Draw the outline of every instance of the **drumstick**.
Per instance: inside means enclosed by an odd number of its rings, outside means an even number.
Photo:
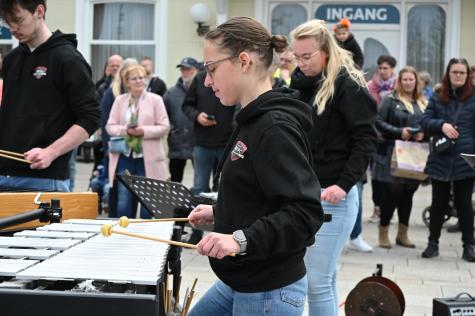
[[[166,243],[172,245],[188,248],[195,249],[197,249],[197,246],[193,244],[186,243],[175,241],[169,240],[153,237],[142,235],[136,234],[120,231],[114,230],[110,224],[105,224],[101,226],[101,232],[103,236],[108,237],[113,233],[132,237],[138,238]]]
[[[24,156],[24,154],[10,151],[2,150],[0,148],[0,152],[1,154],[5,154],[7,155],[21,157],[23,158]]]
[[[191,305],[192,300],[195,293],[195,290],[196,284],[198,280],[199,279],[195,278],[190,292],[188,298],[185,311],[185,315],[187,315],[189,311],[189,309]]]
[[[185,248],[195,249],[199,248],[196,245],[192,244],[169,240],[153,237],[142,235],[115,230],[113,229],[111,224],[103,224],[101,227],[101,234],[106,237],[110,237],[112,233],[138,238],[155,241],[165,243],[176,246],[184,247]],[[227,255],[230,256],[235,257],[236,255],[234,252]]]
[[[129,224],[135,223],[139,223],[158,222],[165,222],[174,221],[181,222],[185,222],[189,221],[188,218],[165,218],[159,219],[139,220],[131,220],[125,216],[121,216],[123,217],[120,217],[118,223],[120,227],[125,228],[129,226]]]
[[[31,164],[31,161],[25,159],[13,157],[13,156],[8,155],[0,153],[0,157],[6,158],[9,159],[18,161]]]

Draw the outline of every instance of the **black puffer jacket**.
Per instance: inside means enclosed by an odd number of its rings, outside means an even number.
[[[312,105],[313,129],[307,134],[312,148],[314,169],[323,188],[336,184],[347,193],[357,182],[361,180],[366,171],[370,158],[376,150],[376,132],[374,126],[374,122],[376,114],[376,105],[366,88],[361,87],[351,79],[346,72],[340,72],[334,83],[334,96],[327,104],[325,109],[321,115],[317,115],[313,102],[320,87],[321,76],[307,77],[298,68],[292,73],[291,88],[297,89],[300,93],[300,100]]]
[[[441,126],[445,123],[452,123],[458,106],[462,106],[456,125],[459,133],[459,138],[455,140],[455,146],[447,152],[441,153],[431,152],[429,156],[425,171],[429,176],[438,180],[447,181],[451,181],[469,178],[475,178],[475,171],[460,157],[460,153],[475,154],[475,95],[471,95],[464,103],[459,98],[456,91],[451,91],[451,100],[448,104],[444,104],[435,94],[431,99],[427,108],[421,118],[420,123],[423,128],[425,133],[429,136],[438,135],[443,135]]]

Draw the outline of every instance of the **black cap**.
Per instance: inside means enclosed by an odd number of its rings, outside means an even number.
[[[199,68],[199,64],[196,59],[195,59],[191,57],[186,57],[182,59],[180,63],[176,66],[177,68],[181,67],[192,68]]]

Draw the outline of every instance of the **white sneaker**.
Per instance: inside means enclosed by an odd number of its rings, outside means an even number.
[[[374,250],[373,249],[360,235],[355,239],[349,240],[348,243],[347,247],[350,249],[357,251],[364,252],[371,252]]]
[[[375,212],[368,218],[368,222],[371,223],[380,223],[380,216]]]

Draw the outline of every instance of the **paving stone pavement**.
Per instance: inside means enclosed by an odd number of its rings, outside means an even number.
[[[432,298],[437,297],[452,297],[461,292],[468,292],[475,296],[475,263],[468,263],[461,259],[462,252],[461,233],[450,234],[443,230],[440,242],[440,256],[432,259],[421,258],[420,254],[426,246],[428,231],[422,220],[422,210],[430,204],[431,194],[431,186],[420,187],[415,195],[409,230],[410,237],[416,245],[416,249],[409,249],[394,245],[390,250],[379,248],[377,244],[377,224],[367,222],[372,212],[371,187],[368,183],[364,186],[363,203],[363,233],[364,239],[375,248],[372,253],[363,253],[345,249],[338,266],[337,284],[339,292],[339,299],[342,303],[349,293],[361,279],[372,275],[377,263],[383,263],[383,276],[397,283],[403,292],[406,303],[405,316],[432,316]],[[199,255],[191,250],[184,250],[182,254],[182,288],[190,287],[194,279],[198,277],[197,294],[194,299],[195,303],[217,279],[209,266],[207,258]],[[87,190],[89,177],[91,173],[92,164],[78,163],[78,169],[76,191]],[[192,183],[192,168],[189,163],[186,169],[183,183],[189,187]],[[390,226],[390,240],[394,242],[397,226],[397,215]],[[453,224],[456,220],[451,218],[446,224]],[[346,315],[342,306],[339,316]],[[306,308],[304,315],[309,314]]]

